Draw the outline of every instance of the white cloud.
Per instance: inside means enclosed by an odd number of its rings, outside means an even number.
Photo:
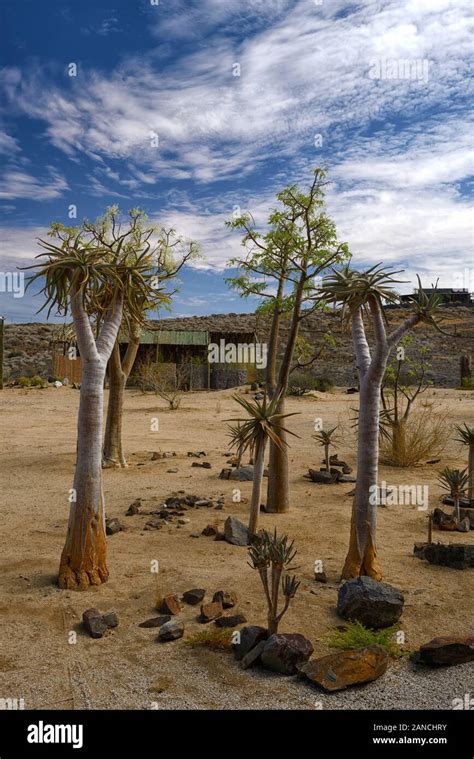
[[[38,201],[48,200],[62,196],[64,192],[69,189],[67,182],[56,170],[50,169],[49,176],[44,179],[40,179],[17,168],[11,168],[6,170],[0,178],[0,199],[30,199]]]

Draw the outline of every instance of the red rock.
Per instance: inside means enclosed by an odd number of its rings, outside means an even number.
[[[234,607],[238,599],[237,594],[233,591],[226,591],[220,590],[215,592],[213,598],[213,602],[220,602],[224,609],[230,608]]]
[[[200,621],[204,622],[208,622],[218,618],[218,617],[222,616],[223,610],[222,604],[219,602],[213,602],[201,605],[201,617]]]
[[[380,645],[372,645],[362,648],[338,652],[318,659],[314,659],[298,666],[298,672],[327,691],[332,692],[341,690],[350,686],[373,681],[386,672],[389,658],[388,654]]]
[[[168,615],[174,615],[178,614],[181,610],[181,606],[176,596],[171,594],[169,594],[163,598],[160,605],[158,610],[163,614]]]

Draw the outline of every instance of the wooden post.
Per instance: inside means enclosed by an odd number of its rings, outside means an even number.
[[[4,372],[4,317],[0,317],[0,390],[3,390],[4,386],[3,376]]]
[[[430,512],[428,516],[428,544],[431,545],[432,541],[432,523],[433,525],[432,516],[432,512]]]

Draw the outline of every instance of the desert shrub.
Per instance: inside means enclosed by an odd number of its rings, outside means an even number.
[[[20,387],[30,387],[31,383],[31,378],[25,377],[26,376],[21,376],[16,380],[16,384]]]
[[[174,410],[178,409],[181,401],[181,390],[184,384],[184,376],[185,372],[182,366],[169,365],[157,363],[148,359],[138,363],[135,371],[136,381],[142,392],[152,391],[158,396],[167,402],[169,410]]]
[[[35,387],[45,387],[47,384],[45,380],[40,376],[38,375],[34,375],[30,380],[30,386]]]
[[[228,650],[231,648],[233,631],[228,628],[218,628],[216,627],[197,632],[184,640],[184,643],[192,647],[204,647],[216,650]]]
[[[380,461],[391,466],[406,467],[414,466],[441,453],[445,446],[448,438],[447,431],[448,421],[446,415],[433,413],[432,406],[428,404],[413,412],[406,421],[402,431],[397,430],[397,446],[393,446],[393,429],[386,427],[380,441]]]
[[[466,390],[474,390],[474,377],[463,377],[461,383],[461,389]]]
[[[406,655],[408,652],[402,650],[394,639],[394,635],[399,629],[397,625],[378,630],[373,630],[365,627],[359,621],[354,622],[350,622],[346,625],[344,630],[332,629],[325,637],[326,642],[329,647],[341,650],[351,650],[375,644],[379,645],[386,650],[389,655],[393,657],[400,657]]]
[[[291,374],[288,389],[288,395],[301,396],[310,391],[315,390],[321,392],[326,392],[332,389],[333,385],[332,381],[327,376],[316,377],[309,372],[297,371]]]

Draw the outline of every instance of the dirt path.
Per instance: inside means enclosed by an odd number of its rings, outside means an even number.
[[[0,697],[24,697],[27,708],[149,708],[152,703],[158,708],[318,708],[319,701],[323,708],[449,708],[453,698],[474,690],[471,668],[466,665],[439,672],[413,673],[408,662],[395,663],[383,679],[364,688],[329,697],[293,678],[278,678],[262,672],[242,673],[227,654],[187,647],[183,641],[162,645],[155,642],[156,631],[139,628],[138,623],[153,615],[157,587],[149,565],[154,558],[160,560],[160,590],[180,593],[191,587],[206,587],[209,594],[221,588],[236,589],[240,598],[239,608],[253,624],[265,622],[264,601],[256,574],[247,566],[245,549],[190,534],[217,520],[222,525],[229,513],[246,519],[248,503],[232,503],[233,482],[217,480],[228,447],[225,420],[236,415],[231,391],[187,395],[178,411],[168,413],[153,396],[126,392],[125,440],[131,466],[125,471],[105,471],[104,482],[108,516],[121,518],[128,529],[109,538],[110,583],[84,594],[59,591],[54,582],[66,528],[68,508],[67,498],[73,475],[78,392],[66,387],[57,390],[5,390],[0,396],[2,426],[0,536]],[[282,631],[300,631],[312,640],[316,656],[329,652],[323,638],[329,628],[341,622],[335,614],[338,580],[348,541],[352,485],[317,486],[301,478],[309,466],[319,465],[321,453],[311,438],[315,417],[322,417],[325,427],[343,424],[344,442],[338,450],[339,456],[354,464],[354,440],[349,418],[355,397],[336,392],[312,398],[289,399],[289,410],[301,412],[292,419],[292,429],[300,435],[291,448],[292,512],[279,516],[262,514],[261,526],[286,531],[296,541],[302,586],[282,625]],[[398,505],[379,509],[378,548],[386,580],[402,589],[407,599],[400,627],[406,632],[407,648],[412,649],[435,635],[468,632],[473,618],[472,573],[432,567],[412,556],[413,543],[426,539],[426,514],[413,506]],[[130,502],[142,497],[145,509],[156,507],[167,495],[178,490],[205,495],[226,494],[224,511],[189,510],[190,524],[145,532],[146,516],[123,517]],[[448,414],[452,424],[474,419],[474,393],[434,389],[428,399]],[[121,626],[96,642],[84,635],[79,624],[83,611],[91,606],[118,611]],[[382,467],[381,475],[388,483],[430,485],[430,505],[435,505],[441,491],[436,483],[436,464],[407,471]],[[465,466],[463,450],[449,440],[441,465]],[[192,468],[186,451],[205,450],[212,469]],[[321,559],[330,581],[325,586],[312,580],[314,562]],[[195,620],[196,611],[189,608],[183,613],[187,634],[202,628]],[[151,462],[151,451],[175,450],[178,457]],[[473,541],[473,533],[466,535],[443,533],[442,541]],[[251,483],[240,483],[243,500],[250,496]],[[159,417],[159,432],[150,431],[152,417]],[[77,632],[77,643],[69,643],[70,631]]]

